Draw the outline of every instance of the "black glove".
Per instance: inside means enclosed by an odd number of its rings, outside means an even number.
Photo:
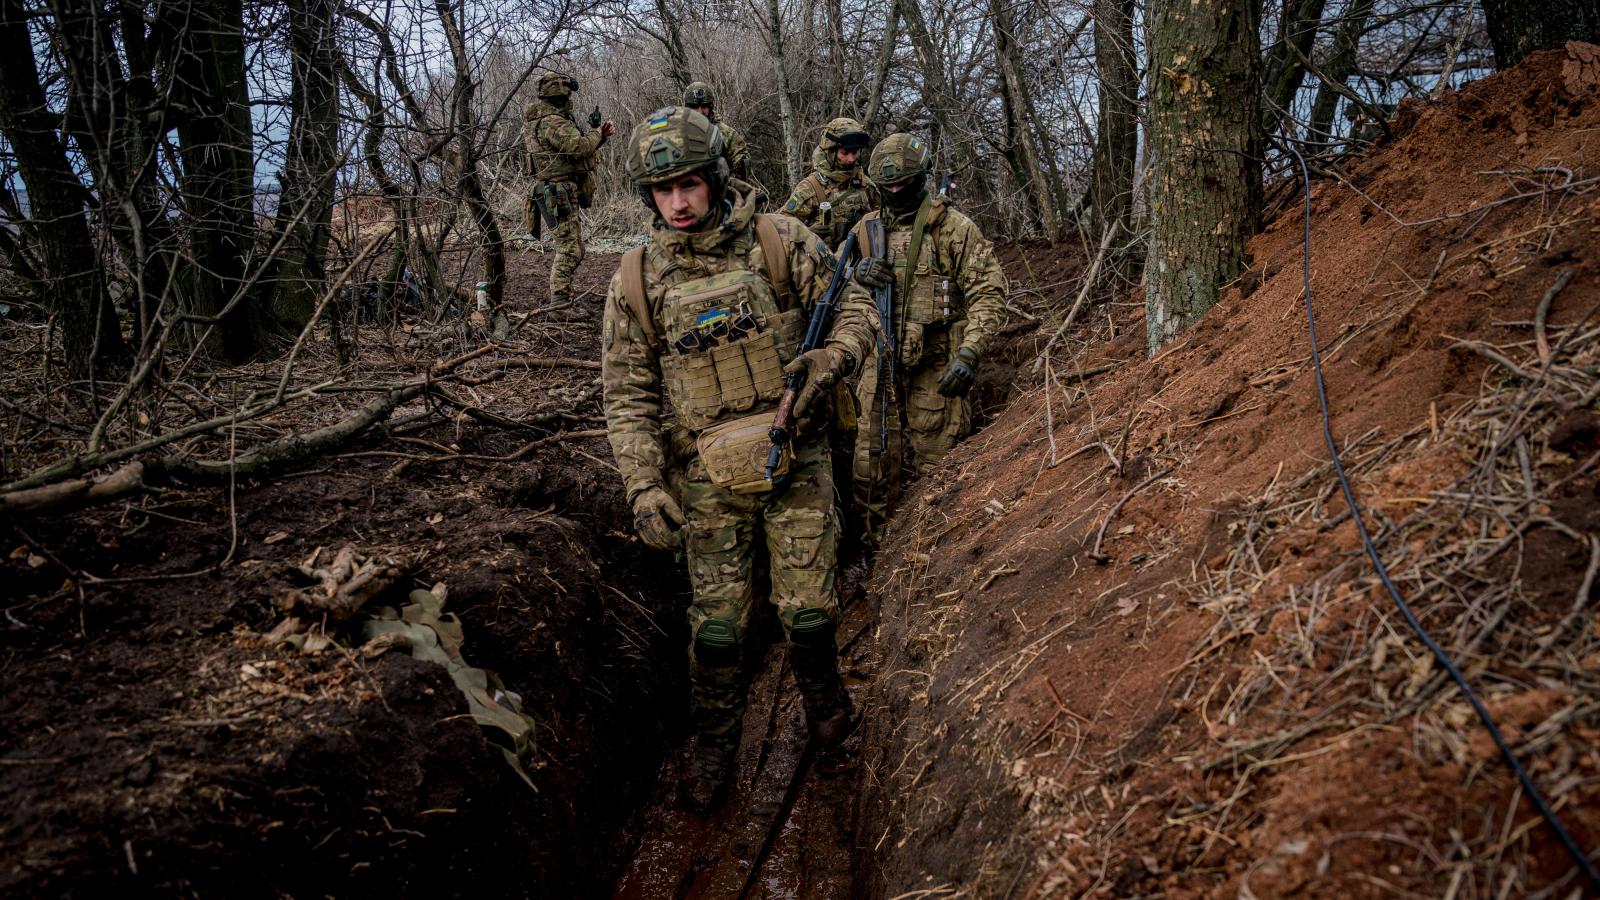
[[[938,387],[939,394],[946,397],[959,397],[968,394],[975,381],[975,371],[979,361],[979,354],[969,347],[963,346],[958,348],[953,359],[941,375]]]
[[[679,530],[686,520],[678,503],[662,487],[650,487],[637,496],[633,502],[636,528],[641,538],[651,547],[664,550],[674,548],[681,544],[681,535]]]
[[[804,370],[808,376],[806,382],[796,397],[792,410],[796,419],[800,419],[823,392],[830,389],[840,377],[848,377],[854,365],[848,352],[839,348],[825,346],[800,355],[790,362],[784,369],[785,374],[793,374]]]
[[[856,265],[854,272],[855,280],[864,288],[874,291],[891,284],[894,276],[894,265],[882,258],[870,257],[863,260]]]

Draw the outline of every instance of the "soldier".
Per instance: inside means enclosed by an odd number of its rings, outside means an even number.
[[[795,186],[782,211],[799,219],[831,247],[837,246],[852,227],[866,211],[876,206],[878,201],[873,185],[861,174],[860,163],[869,143],[869,136],[860,122],[842,116],[831,121],[824,128],[821,140],[812,157],[813,171]]]
[[[707,117],[722,134],[723,154],[729,165],[733,177],[746,181],[750,180],[749,167],[749,155],[746,141],[738,130],[719,119],[715,111],[715,98],[708,83],[697,81],[686,87],[683,104]]]
[[[571,96],[578,88],[577,80],[567,75],[547,72],[537,83],[538,100],[525,106],[524,142],[527,154],[533,161],[533,196],[545,223],[553,226],[556,252],[549,279],[549,299],[555,303],[568,298],[573,274],[582,261],[584,251],[578,209],[589,207],[594,186],[595,154],[615,129],[610,119],[602,122],[596,132],[584,133],[571,113]]]
[[[875,340],[872,305],[858,286],[848,286],[826,346],[796,355],[812,307],[825,292],[829,274],[813,235],[789,216],[757,214],[761,193],[729,175],[719,131],[704,115],[684,107],[664,107],[634,128],[627,149],[627,171],[654,217],[650,243],[625,255],[606,296],[602,333],[604,398],[609,437],[642,540],[655,548],[685,547],[694,599],[689,611],[692,716],[698,739],[679,797],[689,806],[709,810],[724,794],[739,741],[746,693],[739,662],[753,595],[753,566],[761,540],[769,557],[771,589],[813,739],[825,750],[837,747],[853,727],[853,707],[837,672],[835,572],[839,528],[827,442],[817,427],[828,419],[828,387],[853,374]],[[807,371],[807,389],[795,400],[801,423],[774,480],[766,480],[768,435],[787,372]]]
[[[898,496],[906,469],[926,475],[972,427],[969,393],[983,353],[1006,319],[1006,283],[990,243],[970,219],[928,192],[929,147],[914,135],[897,132],[875,146],[867,169],[883,203],[856,226],[858,243],[867,256],[866,221],[882,218],[893,262],[866,257],[854,272],[857,282],[871,290],[892,286],[890,318],[894,331],[894,384],[882,383],[876,358],[865,366],[856,392],[861,411],[854,458],[853,497],[865,540],[871,545],[879,541],[887,507]]]

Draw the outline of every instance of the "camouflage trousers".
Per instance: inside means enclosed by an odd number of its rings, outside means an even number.
[[[759,563],[765,561],[770,579],[770,597],[787,637],[796,681],[808,701],[838,685],[832,620],[837,616],[836,579],[839,526],[828,441],[819,435],[796,444],[787,487],[775,492],[736,494],[712,483],[698,455],[674,473],[672,489],[678,496],[687,521],[683,528],[694,600],[689,611],[692,711],[701,744],[729,749],[738,744],[746,691],[740,653],[758,587]],[[731,655],[710,659],[704,639],[710,632],[731,633],[735,644]],[[828,626],[821,640],[801,638],[824,615]]]
[[[864,364],[856,393],[860,411],[853,458],[852,514],[864,541],[871,547],[880,543],[887,512],[911,474],[926,475],[972,430],[972,404],[967,397],[944,397],[937,392],[940,378],[953,356],[951,329],[929,330],[921,360],[911,371],[898,371],[899,390],[879,389],[880,380],[876,354]]]
[[[569,293],[574,273],[584,259],[584,246],[578,213],[574,212],[570,216],[561,219],[552,231],[552,236],[556,249],[556,255],[552,264],[549,281],[550,297]]]

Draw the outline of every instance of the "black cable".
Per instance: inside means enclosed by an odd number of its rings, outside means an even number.
[[[1303,291],[1324,436],[1339,483],[1366,551],[1378,576],[1407,622],[1464,693],[1523,788],[1524,792],[1562,844],[1595,891],[1600,892],[1600,873],[1562,824],[1504,739],[1496,723],[1454,663],[1422,626],[1392,580],[1368,532],[1342,464],[1331,430],[1331,421],[1315,324],[1310,282],[1311,207],[1309,169],[1299,151],[1289,143],[1285,147],[1295,156],[1302,174],[1304,199]]]

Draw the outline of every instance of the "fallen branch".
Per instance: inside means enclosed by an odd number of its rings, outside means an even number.
[[[1078,295],[1061,324],[1036,357],[1033,368],[1036,372],[1042,367],[1044,359],[1075,319],[1097,281],[1099,271],[1106,255],[1110,244],[1118,229],[1118,223],[1114,222],[1106,230]]]
[[[1095,562],[1103,565],[1109,562],[1109,557],[1101,552],[1101,545],[1107,528],[1119,510],[1134,496],[1144,488],[1165,477],[1169,474],[1169,470],[1163,469],[1145,479],[1121,497],[1109,510],[1099,526],[1093,546],[1089,553],[1090,558]]]

